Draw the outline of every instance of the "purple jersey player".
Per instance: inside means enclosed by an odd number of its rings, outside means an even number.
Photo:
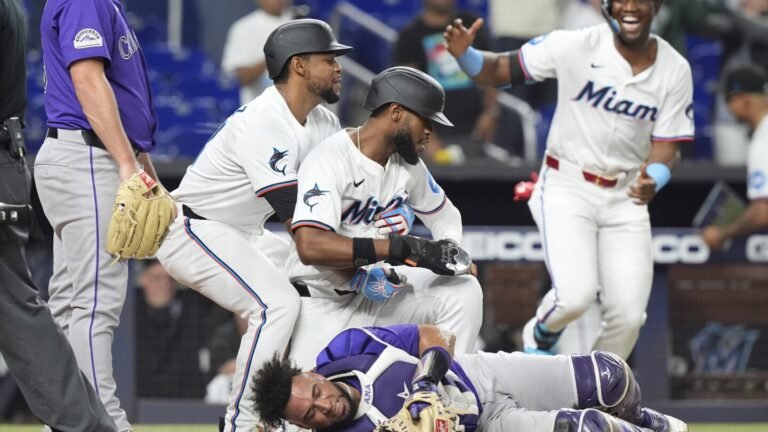
[[[371,431],[378,424],[397,413],[412,393],[419,391],[436,391],[447,408],[459,413],[460,423],[456,431],[507,431],[550,432],[554,431],[585,432],[615,430],[630,432],[653,431],[688,431],[687,426],[679,420],[640,406],[640,390],[627,364],[616,355],[599,351],[586,356],[562,356],[544,357],[521,353],[490,353],[458,354],[451,360],[453,336],[434,326],[399,325],[388,327],[353,328],[341,333],[318,355],[314,371],[302,372],[277,356],[262,368],[256,377],[254,401],[262,419],[277,426],[284,420],[297,426],[322,431]]]
[[[157,179],[147,152],[153,149],[157,121],[152,105],[145,60],[120,2],[116,0],[49,0],[45,5],[40,25],[46,79],[45,102],[48,130],[46,139],[34,162],[37,189],[44,211],[54,230],[53,248],[54,270],[49,286],[51,310],[58,323],[67,335],[80,365],[121,432],[132,430],[115,394],[115,382],[112,376],[112,339],[126,295],[128,269],[126,261],[114,263],[105,249],[107,229],[118,185],[142,168]]]

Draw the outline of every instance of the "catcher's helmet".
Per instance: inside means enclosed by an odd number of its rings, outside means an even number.
[[[611,29],[615,33],[620,33],[620,25],[619,21],[612,17],[612,9],[611,5],[613,0],[601,0],[601,12],[604,18],[608,23]],[[664,0],[656,0],[659,4],[662,4]]]
[[[281,25],[270,34],[264,46],[264,50],[269,77],[273,79],[279,75],[291,57],[300,54],[327,52],[333,52],[339,56],[348,53],[352,47],[338,43],[329,25],[322,21],[314,19],[299,19]]]
[[[365,102],[364,107],[372,112],[386,103],[397,103],[422,116],[447,126],[454,126],[443,113],[445,98],[444,89],[435,79],[425,73],[410,67],[399,66],[386,69],[373,78]]]

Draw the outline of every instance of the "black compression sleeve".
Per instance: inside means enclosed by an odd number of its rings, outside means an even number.
[[[266,193],[263,196],[269,203],[275,211],[280,221],[283,222],[293,217],[298,191],[297,185],[286,186]]]

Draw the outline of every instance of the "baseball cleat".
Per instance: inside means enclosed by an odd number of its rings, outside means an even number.
[[[538,318],[534,317],[525,324],[522,334],[523,344],[523,351],[528,354],[543,355],[556,355],[550,346],[550,349],[540,349],[534,334]]]

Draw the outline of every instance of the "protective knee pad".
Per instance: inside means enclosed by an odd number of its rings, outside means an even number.
[[[555,421],[553,432],[646,432],[647,430],[636,426],[595,409],[578,410],[566,409],[558,411]]]
[[[624,360],[612,353],[596,351],[587,356],[571,356],[578,397],[578,407],[583,409],[598,407],[617,417],[636,423],[640,420],[640,389],[631,370]]]

